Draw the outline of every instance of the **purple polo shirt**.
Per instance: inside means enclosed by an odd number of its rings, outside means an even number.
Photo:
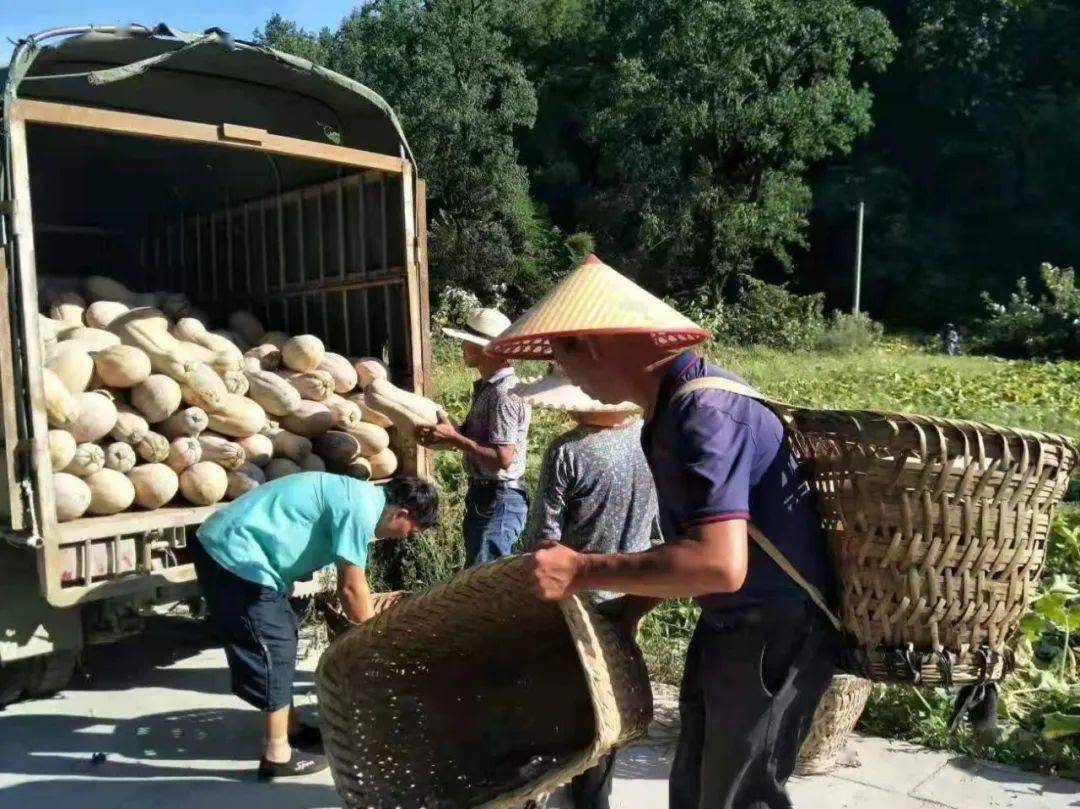
[[[830,586],[825,538],[820,526],[816,498],[795,462],[778,416],[758,401],[721,390],[697,391],[672,401],[673,394],[684,383],[704,376],[720,376],[746,383],[731,372],[707,363],[689,349],[670,364],[660,387],[656,411],[643,430],[642,445],[656,483],[663,534],[667,541],[685,536],[689,527],[732,519],[748,519],[754,522],[810,583],[827,592]],[[705,610],[723,612],[782,599],[806,599],[804,592],[750,539],[747,578],[742,588],[735,593],[706,595],[698,599]]]

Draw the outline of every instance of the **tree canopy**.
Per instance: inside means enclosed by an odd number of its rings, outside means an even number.
[[[1080,203],[1063,191],[1080,171],[1076,54],[1071,46],[1080,30],[1080,7],[1052,0],[643,0],[376,0],[358,7],[336,29],[310,33],[275,15],[258,38],[354,77],[383,94],[399,113],[430,189],[433,293],[452,283],[488,299],[504,283],[510,298],[524,303],[591,249],[661,293],[710,290],[730,296],[741,276],[790,281],[801,291],[823,292],[833,307],[850,302],[854,209],[860,199],[867,203],[863,301],[872,314],[892,321],[932,327],[982,313],[981,291],[1002,297],[1044,260],[1067,266],[1080,244]]]

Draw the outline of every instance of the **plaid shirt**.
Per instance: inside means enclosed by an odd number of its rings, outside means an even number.
[[[479,443],[496,446],[514,446],[516,450],[515,460],[507,470],[496,470],[482,467],[470,456],[466,456],[465,463],[470,480],[487,481],[518,482],[523,479],[526,466],[527,438],[531,415],[531,406],[509,392],[520,381],[513,369],[506,366],[485,380],[478,380],[474,384],[471,408],[460,430],[462,434]]]

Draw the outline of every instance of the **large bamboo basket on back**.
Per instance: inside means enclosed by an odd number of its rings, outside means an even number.
[[[804,462],[816,490],[839,576],[842,623],[858,647],[848,667],[871,680],[947,685],[1000,678],[1009,665],[1007,640],[1032,601],[1042,569],[1049,530],[1077,460],[1077,447],[1068,437],[937,418],[875,412],[810,410],[773,405],[787,421],[796,455]]]
[[[814,713],[810,731],[803,743],[796,762],[795,772],[800,775],[823,774],[835,769],[840,755],[844,749],[857,722],[866,706],[872,687],[870,682],[862,678],[847,674],[839,674],[834,677]]]
[[[637,647],[577,598],[548,604],[531,597],[525,559],[518,556],[467,570],[440,587],[401,598],[370,620],[343,633],[322,656],[316,678],[324,740],[337,790],[348,809],[395,807],[515,807],[558,786],[597,762],[606,751],[645,735],[651,717],[652,697],[645,665]]]

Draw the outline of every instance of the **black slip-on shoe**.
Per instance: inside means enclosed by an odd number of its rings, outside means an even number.
[[[265,759],[260,760],[258,775],[258,781],[269,781],[283,778],[305,776],[320,772],[328,768],[328,761],[325,756],[318,754],[305,752],[294,749],[289,761],[284,763],[272,762]]]
[[[323,741],[320,727],[304,724],[300,724],[298,730],[288,735],[288,740],[291,747],[309,751],[313,751],[320,752],[323,748]]]

